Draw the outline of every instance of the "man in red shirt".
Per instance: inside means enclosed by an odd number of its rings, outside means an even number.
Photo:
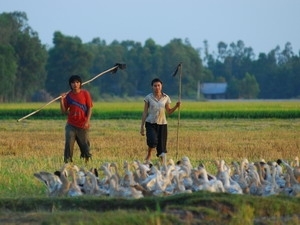
[[[81,154],[80,158],[84,158],[86,163],[91,158],[89,137],[88,138],[88,133],[90,125],[90,120],[92,112],[92,108],[93,104],[90,94],[87,90],[81,89],[82,83],[81,77],[77,75],[74,75],[69,78],[69,83],[71,90],[67,93],[61,94],[61,100],[60,104],[61,112],[67,115],[67,122],[65,128],[65,140],[64,159],[64,163],[73,162],[73,152],[75,140],[80,148]]]

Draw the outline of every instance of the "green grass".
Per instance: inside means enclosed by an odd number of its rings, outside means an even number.
[[[299,209],[300,199],[280,196],[276,196],[263,198],[244,195],[233,195],[217,193],[203,192],[197,192],[193,194],[181,194],[168,197],[152,198],[146,198],[135,200],[84,197],[80,198],[32,198],[28,197],[19,199],[2,198],[0,204],[0,222],[8,221],[18,224],[26,222],[32,224],[125,224],[228,224],[297,224],[300,222],[299,217]]]
[[[300,118],[300,108],[299,101],[230,101],[206,102],[182,101],[182,105],[180,111],[180,119],[214,119],[237,118],[252,118],[256,119],[265,118],[279,118],[283,119]],[[138,101],[102,102],[95,102],[93,109],[93,117],[100,119],[140,119],[143,108],[143,101],[142,99]],[[2,105],[0,112],[0,119],[19,119],[39,109],[45,105],[45,103],[7,103]],[[59,119],[64,118],[59,109],[59,103],[55,102],[43,108],[38,112],[27,119]],[[175,117],[178,116],[178,110],[171,116]]]

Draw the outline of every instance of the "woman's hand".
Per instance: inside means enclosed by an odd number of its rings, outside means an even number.
[[[141,127],[140,132],[140,133],[143,137],[145,135],[144,128],[145,127]]]

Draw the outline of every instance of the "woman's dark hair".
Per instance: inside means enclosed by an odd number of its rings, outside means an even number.
[[[151,83],[151,85],[152,87],[154,83],[159,82],[162,84],[164,83],[158,78],[154,78]]]

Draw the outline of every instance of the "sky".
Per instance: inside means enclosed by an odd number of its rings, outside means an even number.
[[[215,52],[220,41],[230,44],[242,40],[246,47],[251,47],[256,55],[262,52],[267,54],[278,45],[282,51],[287,42],[291,42],[294,53],[298,54],[300,47],[300,0],[187,0],[183,1],[169,0],[111,0],[107,1],[93,0],[0,0],[0,13],[7,12],[21,11],[27,13],[28,24],[38,35],[42,43],[50,47],[54,45],[52,41],[54,32],[59,31],[65,36],[79,37],[83,43],[91,42],[94,38],[99,38],[109,44],[115,40],[119,42],[129,40],[144,44],[147,39],[152,38],[157,45],[164,46],[175,38],[189,41],[194,48],[203,49],[205,39],[208,43],[210,53]]]

